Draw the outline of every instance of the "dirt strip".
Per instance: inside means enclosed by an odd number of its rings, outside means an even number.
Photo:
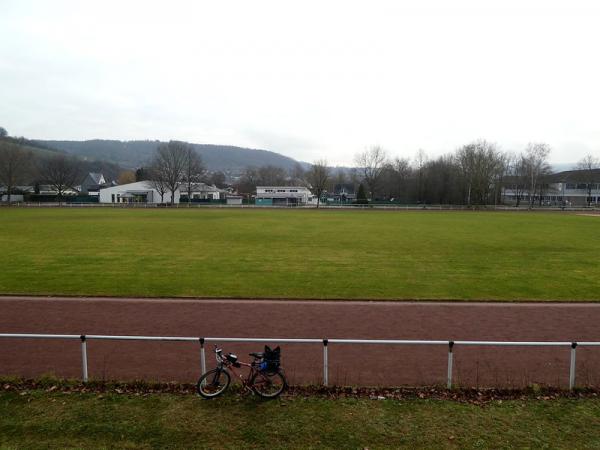
[[[492,402],[507,400],[529,400],[550,401],[563,398],[580,398],[597,399],[600,391],[593,388],[579,388],[572,390],[535,386],[522,389],[470,388],[454,388],[450,390],[443,387],[374,387],[334,386],[330,387],[318,386],[288,386],[280,398],[284,399],[295,398],[321,398],[332,399],[349,398],[379,400],[390,399],[402,400],[423,399],[447,400],[484,406]],[[4,379],[0,378],[0,395],[4,392],[17,392],[22,396],[43,392],[47,393],[86,394],[92,393],[98,395],[153,396],[163,394],[187,396],[197,394],[196,383],[150,383],[139,381],[131,382],[106,382],[92,380],[86,383],[47,377],[36,379]],[[228,395],[235,395],[239,400],[254,396],[251,392],[237,385],[228,390]]]
[[[354,301],[145,299],[0,297],[0,333],[33,333],[232,337],[473,340],[551,341],[600,341],[600,304],[588,303],[559,304],[525,303],[378,302]],[[330,383],[346,385],[428,385],[445,383],[447,366],[447,346],[406,346],[329,344]],[[568,383],[570,347],[556,348],[455,346],[453,380],[463,386],[519,387],[535,383],[565,387]],[[97,379],[143,379],[153,381],[193,382],[199,375],[199,342],[176,342],[88,341],[89,375]],[[81,355],[79,341],[0,339],[0,374],[33,377],[51,373],[61,377],[81,377]],[[318,383],[322,381],[323,347],[318,344],[284,344],[283,349],[283,364],[292,383]],[[583,386],[600,386],[600,348],[578,347],[577,352],[577,384]],[[246,360],[248,352],[260,350],[262,345],[225,343],[222,347]],[[207,345],[207,361],[209,368],[215,363]]]

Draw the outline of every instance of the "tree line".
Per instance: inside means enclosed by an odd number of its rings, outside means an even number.
[[[547,143],[530,143],[519,153],[502,151],[496,144],[485,140],[477,140],[463,146],[451,153],[430,159],[424,151],[419,150],[413,159],[392,157],[379,145],[355,154],[353,168],[331,168],[323,158],[308,165],[297,164],[289,170],[274,166],[247,167],[236,180],[227,180],[222,172],[208,173],[200,156],[190,144],[178,140],[158,145],[150,164],[134,172],[126,171],[119,174],[119,183],[147,180],[163,199],[165,194],[179,191],[187,194],[187,201],[191,202],[194,185],[202,181],[222,188],[230,184],[238,193],[250,195],[256,193],[256,186],[304,186],[309,187],[319,203],[324,196],[333,194],[336,186],[350,185],[357,196],[357,201],[389,201],[407,204],[454,204],[477,205],[504,203],[503,188],[509,188],[516,196],[517,205],[525,199],[531,207],[536,199],[540,204],[548,186],[548,177],[551,173],[549,159],[551,148]],[[9,199],[16,186],[32,180],[36,183],[49,185],[56,191],[60,202],[66,192],[82,182],[86,167],[80,159],[58,152],[48,152],[44,155],[35,155],[17,139],[9,137],[5,130],[0,127],[0,184],[6,187]],[[599,182],[600,160],[588,154],[578,163],[579,181],[584,182],[590,198],[593,185]],[[169,200],[174,203],[174,194]]]
[[[354,155],[354,168],[330,168],[325,160],[316,161],[305,169],[299,164],[288,171],[278,167],[268,166],[247,168],[236,183],[237,191],[243,193],[254,193],[257,186],[290,185],[308,186],[320,200],[323,194],[333,194],[337,186],[352,185],[358,201],[388,201],[406,204],[451,204],[480,205],[504,203],[503,188],[511,189],[516,195],[517,206],[525,199],[531,208],[536,200],[541,203],[548,187],[548,178],[552,171],[549,161],[551,149],[547,143],[530,143],[519,153],[502,151],[496,144],[485,140],[476,140],[459,148],[454,152],[430,159],[423,150],[419,150],[414,159],[391,157],[381,146],[375,146]],[[580,172],[577,179],[586,184],[589,197],[595,183],[600,181],[600,160],[592,155],[587,155],[576,165]]]

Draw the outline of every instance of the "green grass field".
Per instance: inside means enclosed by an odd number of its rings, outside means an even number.
[[[296,397],[267,402],[231,395],[211,401],[202,400],[193,395],[153,394],[146,396],[119,394],[69,393],[35,390],[26,392],[0,391],[0,447],[8,449],[27,448],[331,448],[339,449],[424,448],[598,448],[600,444],[600,403],[599,399],[515,400],[495,401],[482,406],[446,400],[388,400],[300,398]]]
[[[0,293],[138,296],[173,296],[303,298],[562,300],[600,300],[600,218],[554,213],[428,212],[203,209],[151,210],[111,209],[1,208],[0,216]]]

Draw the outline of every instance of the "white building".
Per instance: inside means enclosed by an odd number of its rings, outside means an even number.
[[[192,183],[191,188],[191,196],[192,200],[217,200],[224,199],[227,191],[220,189],[213,185],[208,185],[204,183]],[[183,184],[180,186],[181,196],[186,198],[181,201],[187,201],[188,192],[188,188],[187,184]]]
[[[23,194],[11,194],[10,199],[11,203],[14,202],[23,202],[24,198]],[[9,202],[8,201],[8,197],[10,197],[6,194],[1,194],[0,192],[0,202],[5,203]]]
[[[313,196],[311,192],[308,188],[299,186],[257,186],[256,200],[255,204],[265,206],[305,205],[313,203]]]
[[[162,198],[159,192],[153,188],[151,181],[142,181],[105,188],[100,190],[99,203],[171,203],[171,192],[167,191]],[[179,203],[180,195],[179,189],[174,192],[174,203]]]
[[[548,206],[581,206],[592,205],[596,206],[600,205],[600,182],[600,169],[595,169],[591,175],[585,171],[577,170],[565,171],[545,176],[539,183],[535,193],[532,195],[534,204],[540,204]],[[526,183],[520,182],[513,180],[509,180],[503,190],[503,198],[504,202],[513,204],[520,203],[528,204],[530,197]],[[589,181],[591,177],[594,181]]]

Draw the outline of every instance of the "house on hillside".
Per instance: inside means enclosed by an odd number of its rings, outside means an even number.
[[[306,187],[294,186],[257,186],[255,200],[255,204],[261,206],[293,206],[310,204],[313,202],[314,198],[310,190]]]
[[[152,185],[151,181],[141,181],[139,182],[129,183],[100,189],[99,194],[99,203],[150,203],[154,204],[159,203],[171,203],[171,192],[167,191],[162,198],[160,194]],[[179,203],[180,199],[180,193],[177,189],[174,194],[174,203]]]
[[[91,172],[86,175],[86,176],[82,182],[80,189],[80,193],[84,195],[91,195],[98,196],[101,188],[107,187],[107,183],[103,175],[104,174]]]

